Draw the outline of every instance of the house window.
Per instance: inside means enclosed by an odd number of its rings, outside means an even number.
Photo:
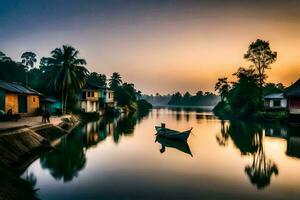
[[[106,96],[106,91],[104,91],[104,96]]]
[[[274,107],[280,107],[281,105],[281,101],[279,100],[274,100],[274,105],[273,103]]]
[[[82,92],[82,99],[86,99],[86,92]]]
[[[88,93],[88,97],[92,96],[91,95],[89,91]]]
[[[33,97],[33,102],[35,102],[35,97]]]
[[[91,92],[91,97],[94,97],[94,92]]]
[[[109,100],[111,97],[111,93],[109,91]]]

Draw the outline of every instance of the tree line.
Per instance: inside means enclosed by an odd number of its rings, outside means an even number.
[[[237,81],[229,82],[227,77],[219,78],[215,86],[215,90],[221,95],[221,101],[214,109],[215,114],[224,117],[228,116],[240,118],[244,118],[253,117],[263,110],[263,96],[267,95],[271,93],[283,92],[284,88],[283,83],[266,83],[267,75],[266,71],[271,68],[271,64],[275,62],[277,58],[277,52],[271,50],[269,42],[259,39],[258,39],[250,44],[247,51],[244,55],[244,59],[251,62],[250,67],[241,67],[233,74]]]
[[[209,92],[198,91],[195,95],[193,95],[188,92],[184,93],[184,95],[183,95],[179,92],[177,92],[171,95],[170,94],[166,95],[161,95],[158,93],[155,95],[144,95],[141,97],[149,102],[153,105],[160,106],[172,105],[185,106],[214,106],[218,103],[220,99],[219,96]]]
[[[210,92],[205,92],[199,91],[195,94],[197,95],[192,95],[188,92],[187,92],[183,95],[179,92],[177,92],[171,96],[171,98],[169,102],[168,101],[168,105],[175,105],[194,106],[214,106],[218,103],[219,99],[220,98],[216,95]]]
[[[4,53],[0,51],[0,79],[5,81],[18,82],[23,84],[43,93],[45,95],[54,97],[61,100],[63,107],[62,112],[65,113],[69,110],[75,110],[78,99],[77,95],[86,82],[93,83],[103,87],[108,87],[115,92],[115,100],[117,101],[118,105],[126,108],[131,111],[135,111],[139,105],[138,100],[142,93],[135,88],[134,84],[123,82],[120,74],[116,72],[113,73],[109,79],[107,79],[106,75],[95,72],[89,72],[87,68],[87,64],[86,60],[80,57],[78,49],[77,51],[73,46],[64,45],[60,48],[56,48],[50,52],[50,57],[42,57],[37,67],[35,65],[37,61],[36,54],[32,52],[24,52],[21,56],[19,61],[14,61]]]

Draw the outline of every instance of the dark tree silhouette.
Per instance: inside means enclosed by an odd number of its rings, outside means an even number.
[[[225,98],[228,93],[229,89],[230,91],[230,86],[227,79],[229,78],[225,77],[222,77],[224,78],[219,78],[217,83],[215,85],[215,91],[219,91],[217,92],[219,93],[221,97],[221,101],[223,102]]]
[[[25,52],[21,55],[22,63],[23,64],[25,65],[27,70],[31,70],[29,69],[34,67],[34,63],[38,62],[37,61],[36,56],[36,54],[32,52]]]
[[[256,139],[259,146],[258,150],[253,155],[252,154],[253,158],[252,164],[248,165],[245,167],[245,171],[248,176],[250,179],[251,183],[255,185],[259,189],[261,189],[265,187],[270,184],[271,180],[271,178],[273,174],[278,175],[278,169],[276,164],[271,160],[267,158],[264,152],[263,144],[262,139],[262,134],[257,134],[255,135],[255,139]]]
[[[114,72],[109,80],[109,85],[111,89],[116,90],[122,83],[122,79],[120,74],[116,72]]]
[[[86,163],[86,158],[85,153],[83,148],[84,148],[82,140],[81,130],[76,129],[72,134],[62,139],[61,143],[56,146],[55,150],[51,152],[40,157],[40,162],[43,169],[49,169],[50,173],[55,179],[59,180],[63,179],[64,183],[65,182],[71,181],[73,178],[78,176],[78,172],[84,168]]]
[[[244,169],[250,180],[252,184],[256,186],[259,189],[263,188],[270,184],[272,175],[274,174],[277,175],[278,171],[277,165],[271,160],[267,158],[264,152],[263,143],[263,128],[261,124],[250,122],[247,123],[238,121],[230,121],[228,129],[225,125],[222,120],[221,127],[221,133],[216,136],[217,141],[221,146],[225,146],[228,142],[228,138],[231,138],[236,147],[240,150],[242,156],[252,156],[252,163],[248,165]]]
[[[267,77],[266,72],[266,70],[271,68],[270,65],[276,61],[277,57],[277,52],[275,52],[271,50],[269,42],[259,39],[255,40],[257,41],[251,43],[246,53],[245,55],[244,53],[244,58],[249,61],[252,62],[258,74],[259,80],[259,89],[260,87],[259,94],[259,105],[262,106],[262,92],[263,86]]]
[[[86,61],[78,57],[79,51],[72,47],[71,46],[63,45],[63,47],[54,49],[51,53],[51,57],[46,59],[49,65],[45,73],[45,77],[51,87],[52,86],[58,93],[60,91],[63,108],[63,114],[65,114],[67,109],[67,103],[69,94],[80,89],[83,85],[85,81],[88,71],[83,65],[86,65]]]
[[[11,59],[11,58],[6,56],[6,54],[4,54],[4,53],[0,51],[0,62],[4,62],[12,60]]]
[[[103,87],[106,87],[106,82],[107,80],[106,75],[102,74],[99,74],[95,72],[93,72],[89,75],[88,80],[88,82],[91,83],[96,84]]]
[[[20,62],[25,65],[26,75],[26,85],[28,85],[28,71],[32,68],[34,67],[34,63],[37,61],[36,58],[36,54],[32,52],[24,52],[21,56],[22,61]]]
[[[227,146],[228,144],[229,135],[228,132],[228,127],[226,125],[224,120],[222,120],[221,123],[221,128],[220,133],[216,135],[216,139],[219,145],[222,146]]]

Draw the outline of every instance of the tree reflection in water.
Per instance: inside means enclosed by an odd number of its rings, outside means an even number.
[[[118,118],[108,117],[103,118],[96,122],[91,122],[84,124],[82,124],[77,127],[68,135],[61,139],[61,142],[56,146],[54,150],[40,157],[41,165],[43,169],[48,169],[53,177],[57,180],[61,180],[61,179],[65,182],[71,181],[73,178],[78,176],[79,171],[83,169],[87,161],[86,159],[85,152],[90,148],[97,145],[101,141],[105,140],[109,136],[113,136],[114,142],[118,143],[121,136],[125,135],[129,135],[133,134],[136,123],[143,119],[150,112],[144,113],[138,113],[126,115],[122,115]]]
[[[240,151],[242,156],[250,155],[252,158],[252,163],[245,167],[245,171],[250,179],[251,183],[259,189],[263,188],[269,185],[273,174],[278,175],[278,169],[276,164],[272,160],[267,158],[264,151],[263,142],[263,134],[262,132],[263,128],[261,124],[255,123],[244,122],[236,121],[229,121],[229,128],[223,120],[221,123],[221,132],[216,137],[217,141],[219,145],[224,146],[228,145],[228,138],[231,138],[234,144]]]
[[[228,126],[226,125],[224,120],[222,120],[221,123],[221,129],[220,133],[216,135],[216,139],[219,145],[222,146],[227,146],[228,144],[229,135],[228,134]]]
[[[71,181],[74,177],[78,176],[78,172],[84,168],[86,161],[85,153],[83,148],[83,144],[81,135],[75,133],[67,136],[63,138],[61,142],[57,145],[55,150],[47,154],[41,156],[40,159],[41,165],[43,169],[48,169],[53,177],[57,180],[61,180],[61,179],[65,182]]]

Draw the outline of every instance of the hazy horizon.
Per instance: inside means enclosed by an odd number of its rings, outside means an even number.
[[[15,60],[19,60],[23,51],[34,51],[38,57],[49,56],[50,51],[65,44],[71,45],[80,51],[80,56],[86,59],[88,71],[95,71],[109,76],[114,72],[119,72],[125,81],[134,83],[139,90],[146,94],[171,94],[177,91],[182,93],[188,91],[193,94],[199,90],[212,92],[217,78],[226,76],[231,77],[238,67],[251,65],[242,58],[250,43],[258,38],[270,41],[271,49],[278,52],[278,60],[267,73],[269,82],[282,82],[286,87],[297,80],[300,76],[300,59],[300,52],[298,48],[300,44],[300,2],[293,0],[288,2],[265,0],[257,2],[244,0],[244,1],[231,0],[226,2],[218,0],[208,1],[150,1],[116,0],[108,1],[76,0],[71,2],[47,1],[41,1],[5,0],[0,2],[0,26],[2,30],[0,34],[0,50]]]

